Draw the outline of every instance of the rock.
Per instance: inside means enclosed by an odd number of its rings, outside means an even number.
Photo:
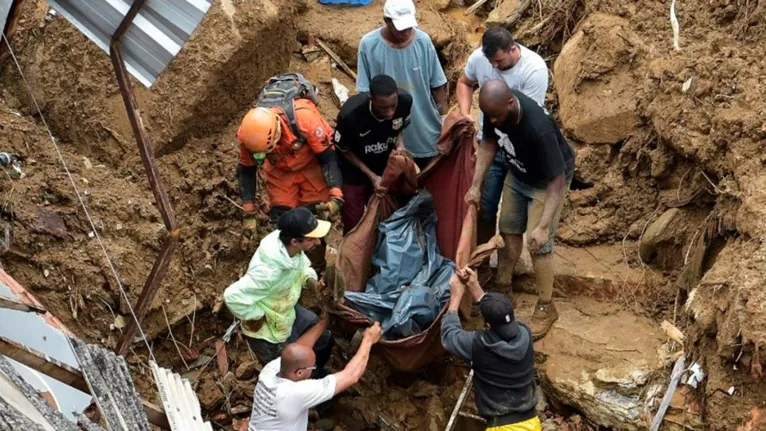
[[[67,234],[67,229],[63,219],[55,212],[40,208],[37,208],[31,226],[31,230],[37,233],[53,236],[59,239],[64,239]]]
[[[247,405],[242,404],[238,404],[240,405],[237,405],[231,409],[231,414],[235,416],[241,415],[247,413],[251,412],[251,407]]]
[[[259,361],[255,360],[244,362],[237,367],[235,374],[238,380],[249,380],[262,370],[262,366]]]
[[[671,208],[665,212],[647,227],[640,239],[639,248],[639,253],[644,263],[655,262],[660,268],[670,269],[683,267],[685,249],[692,233],[698,226],[693,213],[688,210],[676,208]]]
[[[669,229],[673,223],[681,213],[681,210],[677,208],[671,208],[663,213],[663,214],[648,226],[643,235],[640,242],[640,252],[641,256],[644,261],[649,261],[652,256],[653,246],[669,236]]]
[[[197,393],[201,406],[207,410],[211,410],[220,404],[224,400],[224,395],[222,391],[213,379],[208,377],[203,379],[202,383],[197,390]]]
[[[423,380],[417,380],[408,390],[409,394],[413,397],[418,398],[428,398],[435,395],[439,392],[439,388],[435,385],[429,383]]]
[[[500,26],[504,26],[507,20],[511,15],[515,14],[518,9],[521,2],[520,0],[502,0],[490,13],[486,21],[486,27]]]
[[[432,396],[429,400],[427,407],[425,410],[425,416],[417,429],[423,431],[440,431],[444,429],[446,424],[446,418],[444,406],[438,396]]]
[[[611,159],[611,148],[608,146],[579,145],[574,141],[569,143],[575,151],[576,155],[575,164],[576,162],[575,179],[582,183],[591,184],[596,184],[603,183],[609,172],[610,167],[612,166]]]
[[[229,372],[223,377],[222,381],[222,385],[224,389],[227,393],[231,392],[234,387],[235,387],[237,379],[234,373],[233,372]]]
[[[604,304],[585,298],[578,298],[572,301],[562,300],[556,302],[560,317],[546,337],[535,343],[535,351],[542,363],[538,367],[543,387],[548,397],[558,402],[575,407],[590,420],[602,426],[625,430],[644,429],[647,425],[641,417],[652,395],[662,389],[660,382],[655,382],[655,377],[665,369],[657,350],[665,343],[665,336],[655,323],[647,318],[636,316],[615,306],[605,311]]]
[[[327,418],[323,419],[321,419],[315,423],[315,427],[317,431],[332,431],[335,427],[336,423],[334,420]]]
[[[247,431],[249,427],[249,418],[245,419],[234,419],[232,423],[232,429],[235,431]]]
[[[566,131],[580,141],[590,144],[614,144],[635,133],[639,120],[637,111],[636,82],[640,82],[632,74],[631,68],[635,57],[645,51],[642,42],[632,30],[629,21],[616,16],[594,13],[589,15],[578,27],[576,32],[564,46],[554,65],[555,85],[560,105],[559,117]]]

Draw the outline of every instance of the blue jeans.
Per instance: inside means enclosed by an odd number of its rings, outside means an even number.
[[[498,150],[493,161],[486,174],[480,202],[480,222],[491,226],[493,231],[496,224],[499,203],[503,190],[504,181],[508,172],[508,168],[502,152],[502,150]]]

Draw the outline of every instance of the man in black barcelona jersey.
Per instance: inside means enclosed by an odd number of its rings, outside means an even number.
[[[381,176],[388,162],[389,155],[396,148],[403,148],[402,131],[410,124],[412,103],[412,98],[410,94],[398,88],[394,79],[387,75],[377,75],[371,81],[369,93],[363,92],[350,97],[339,112],[334,139],[334,144],[343,157],[338,158],[343,181],[342,191],[345,200],[341,213],[344,235],[355,227],[363,216],[366,204],[374,192],[385,192],[385,188],[381,186]]]

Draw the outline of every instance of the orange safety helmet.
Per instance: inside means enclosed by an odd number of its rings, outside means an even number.
[[[250,110],[243,119],[237,133],[237,137],[241,144],[250,151],[256,153],[270,153],[275,149],[281,136],[281,124],[278,115],[272,110],[268,108],[259,107]]]

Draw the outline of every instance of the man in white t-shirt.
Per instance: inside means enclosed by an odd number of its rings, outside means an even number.
[[[503,79],[511,89],[521,92],[544,108],[544,103],[548,85],[548,69],[544,60],[536,53],[517,43],[507,29],[500,27],[492,27],[485,32],[482,38],[482,47],[475,50],[468,59],[464,72],[458,81],[456,90],[460,113],[470,118],[473,96],[474,91],[491,79]],[[501,153],[499,151],[486,174],[480,205],[480,216],[478,230],[478,242],[483,243],[489,240],[495,233],[496,221],[499,203],[508,169]],[[516,252],[520,253],[522,244],[506,244],[505,248],[500,250],[497,277],[497,285],[510,287],[513,265],[506,263],[517,261],[513,257]],[[483,119],[483,115],[479,111],[477,140],[481,142]]]
[[[312,347],[329,323],[325,315],[321,321],[309,330],[294,343],[287,345],[283,350],[280,357],[268,363],[260,373],[254,395],[253,408],[248,431],[306,431],[308,424],[308,415],[309,409],[329,400],[357,383],[365,371],[372,346],[381,339],[381,326],[377,322],[365,330],[363,340],[357,352],[342,371],[319,379],[311,379],[312,372],[316,367],[316,357]]]

